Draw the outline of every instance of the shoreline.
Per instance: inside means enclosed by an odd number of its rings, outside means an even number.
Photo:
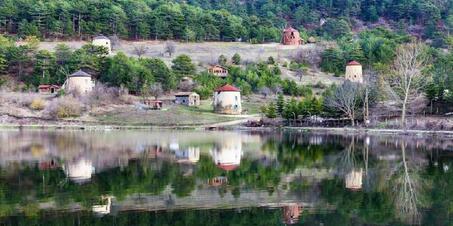
[[[130,130],[147,130],[151,131],[156,130],[226,130],[249,131],[259,131],[263,132],[270,131],[286,131],[309,132],[318,133],[341,134],[360,134],[383,135],[397,135],[440,136],[453,137],[453,131],[433,130],[414,130],[392,129],[367,128],[337,127],[252,127],[236,126],[214,127],[211,125],[196,125],[178,126],[136,125],[122,125],[82,124],[46,124],[48,125],[40,124],[0,124],[0,130],[5,129],[27,129],[34,130],[32,129],[49,130],[89,130],[93,131]]]

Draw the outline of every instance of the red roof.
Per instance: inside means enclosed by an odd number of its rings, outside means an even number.
[[[40,85],[39,84],[38,89],[45,89],[53,87],[55,88],[59,88],[59,86],[57,85]]]
[[[360,63],[354,60],[352,61],[351,61],[347,64],[348,66],[351,65],[362,65]]]
[[[231,85],[227,84],[228,85],[225,85],[217,89],[216,88],[216,92],[239,92],[241,91],[237,88]]]
[[[222,164],[218,164],[217,166],[221,169],[225,170],[226,171],[232,171],[238,168],[239,167],[238,165]]]

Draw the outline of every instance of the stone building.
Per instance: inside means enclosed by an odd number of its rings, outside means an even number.
[[[67,93],[75,92],[81,95],[85,95],[89,93],[94,89],[95,83],[90,74],[87,73],[81,70],[78,71],[70,75],[65,82],[62,87]]]
[[[215,66],[211,66],[208,70],[208,72],[217,76],[223,79],[227,77],[228,75],[228,69],[220,65],[213,65]]]
[[[224,114],[233,114],[231,115],[241,114],[242,110],[241,103],[241,94],[239,89],[231,85],[227,84],[215,90],[214,95],[214,99],[213,103],[214,107],[214,111],[217,113]]]
[[[345,79],[349,80],[350,81],[359,83],[363,83],[362,65],[359,62],[355,61],[351,61],[347,64],[345,74]]]
[[[40,94],[55,94],[60,90],[60,86],[56,85],[39,85],[38,90]]]
[[[94,38],[93,37],[92,45],[105,47],[108,51],[109,55],[112,51],[110,38],[101,35]]]
[[[300,36],[299,32],[295,29],[290,26],[289,26],[283,30],[282,39],[282,44],[285,45],[300,45],[304,43],[304,41]]]
[[[196,106],[200,105],[200,97],[197,93],[193,92],[180,92],[175,94],[175,103],[178,104],[190,106]]]

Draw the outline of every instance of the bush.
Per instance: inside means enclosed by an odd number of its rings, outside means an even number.
[[[45,107],[45,102],[44,100],[40,98],[35,98],[37,99],[33,99],[30,105],[29,104],[30,109],[35,110],[43,110]]]
[[[81,102],[77,99],[73,97],[70,96],[67,96],[56,99],[50,103],[46,109],[48,115],[53,118],[60,118],[77,117],[81,115],[82,110],[83,106]]]

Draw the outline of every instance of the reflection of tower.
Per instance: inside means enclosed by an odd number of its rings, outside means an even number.
[[[233,139],[229,139],[223,140],[221,144],[216,145],[211,151],[211,154],[215,164],[220,168],[227,171],[235,170],[240,164],[241,159],[242,155],[242,143],[241,139],[237,137],[233,137]]]
[[[362,169],[357,170],[355,169],[354,169],[346,175],[345,180],[345,186],[347,189],[354,190],[360,190],[362,187],[362,179],[363,173]]]
[[[103,201],[108,201],[103,205],[96,205],[92,206],[92,211],[96,214],[102,215],[109,214],[111,212],[112,198],[111,196],[106,196],[108,197],[103,197]]]
[[[175,153],[176,158],[178,162],[186,162],[195,163],[199,161],[200,155],[200,149],[196,147],[189,147],[189,148],[182,150],[176,150]]]
[[[283,207],[283,222],[286,224],[295,224],[299,222],[299,218],[302,212],[302,207],[301,207],[297,204],[290,204],[288,205]]]
[[[77,183],[82,183],[86,182],[90,180],[95,170],[91,160],[86,159],[82,158],[82,159],[66,164],[65,171],[68,177],[73,181]]]

